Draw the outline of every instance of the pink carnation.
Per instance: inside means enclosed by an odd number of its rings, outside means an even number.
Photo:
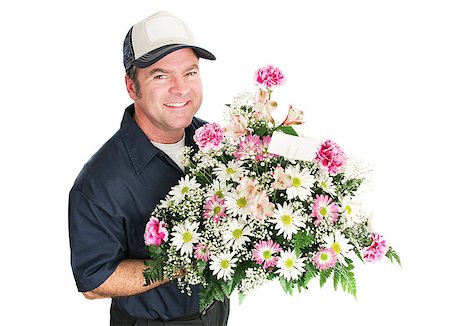
[[[345,166],[347,159],[346,155],[340,146],[331,140],[327,140],[323,143],[322,143],[318,151],[317,151],[315,159],[323,165],[328,171],[331,175],[335,175],[343,170]]]
[[[152,217],[147,224],[145,230],[144,236],[144,240],[146,245],[159,245],[163,242],[168,240],[168,230],[166,229],[166,225],[164,221],[159,221],[156,217]]]
[[[199,128],[195,131],[194,140],[199,147],[202,151],[215,150],[220,150],[223,146],[222,141],[224,137],[224,132],[220,125],[216,123],[211,123],[203,126]]]
[[[266,88],[270,88],[274,86],[282,85],[285,81],[285,77],[283,73],[277,68],[271,65],[268,65],[268,66],[261,68],[257,70],[255,75],[255,79],[257,83],[266,87]]]
[[[385,256],[386,252],[389,250],[389,246],[386,242],[383,236],[377,233],[373,233],[370,235],[371,241],[372,239],[372,244],[364,250],[363,256],[366,261],[371,262],[375,262],[381,260],[381,258]]]

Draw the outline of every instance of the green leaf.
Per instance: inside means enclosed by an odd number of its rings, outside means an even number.
[[[233,281],[232,279],[226,282],[221,282],[220,285],[222,290],[225,295],[225,296],[229,298],[232,292],[233,288]]]
[[[330,276],[332,272],[332,268],[328,268],[330,269],[322,270],[320,273],[320,287],[321,287],[325,284],[327,280]]]
[[[233,276],[232,281],[232,287],[230,291],[231,294],[234,290],[241,282],[246,276],[245,271],[249,266],[249,264],[240,264],[236,269]]]
[[[306,272],[304,278],[304,285],[303,285],[306,289],[306,286],[309,282],[311,280],[317,276],[318,275],[318,271],[316,267],[310,263],[306,265]]]
[[[345,266],[345,265],[340,264],[335,267],[335,273],[338,273],[339,275],[340,280],[342,288],[345,292],[347,292],[351,294],[356,298],[356,281],[354,275],[354,273],[350,270],[354,268],[352,264],[349,264],[349,266]]]
[[[354,273],[352,272],[350,272],[347,274],[348,280],[347,284],[348,282],[347,292],[348,292],[353,295],[356,300],[356,281],[354,277]]]
[[[200,260],[198,260],[197,263],[197,270],[199,274],[203,274],[205,270],[205,269],[208,265],[208,263],[204,261]]]
[[[347,269],[345,270],[353,270],[354,268],[353,262],[349,257],[348,259],[346,256],[345,261],[347,265],[345,268]]]
[[[362,256],[360,251],[356,248],[354,248],[354,252],[359,259],[363,262],[365,263],[365,261]]]
[[[153,245],[149,245],[148,248],[149,253],[150,257],[151,258],[155,258],[155,259],[160,257],[164,252],[163,248],[161,246]]]
[[[163,278],[163,260],[161,259],[157,259],[153,260],[145,261],[145,265],[149,267],[143,271],[143,273],[145,278],[146,284],[147,285],[154,282],[161,281]]]
[[[292,295],[293,293],[294,285],[295,284],[291,281],[286,280],[284,277],[279,277],[279,281],[282,287],[285,292],[286,293]]]
[[[302,250],[308,247],[315,242],[315,239],[313,235],[300,231],[294,235],[295,245],[295,252],[297,256],[301,256]]]
[[[341,276],[337,268],[336,267],[334,271],[333,282],[334,290],[337,290],[340,280]]]
[[[223,302],[225,299],[225,295],[223,291],[220,286],[215,286],[213,290],[214,298],[218,301],[219,301]]]
[[[279,131],[280,131],[286,134],[294,136],[298,136],[297,132],[296,132],[292,126],[288,126],[280,125],[274,130]]]
[[[200,312],[204,311],[209,305],[213,303],[214,299],[214,294],[213,287],[208,284],[206,287],[202,287],[199,293],[199,298]]]
[[[391,246],[386,254],[386,257],[388,257],[392,263],[394,259],[401,267],[401,261],[399,256],[396,252]]]
[[[244,293],[240,292],[238,292],[239,305],[240,303],[241,305],[244,300],[246,296]]]

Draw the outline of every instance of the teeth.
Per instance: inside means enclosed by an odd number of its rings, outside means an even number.
[[[166,106],[171,107],[181,107],[187,104],[187,100],[186,102],[178,103],[169,103],[165,104]]]

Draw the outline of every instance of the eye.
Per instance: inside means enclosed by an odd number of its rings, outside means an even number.
[[[167,75],[155,75],[153,78],[153,79],[162,80],[167,78]]]
[[[194,71],[190,71],[185,75],[190,76],[194,76],[198,74],[198,71],[196,70],[192,70]]]

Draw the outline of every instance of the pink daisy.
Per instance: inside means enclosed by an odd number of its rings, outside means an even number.
[[[199,243],[194,248],[194,255],[196,259],[204,261],[208,261],[210,258],[210,253],[209,249],[206,245]]]
[[[332,249],[328,248],[323,248],[320,250],[314,255],[313,260],[314,265],[320,270],[325,270],[327,269],[335,266],[337,261],[337,256],[335,252]]]
[[[261,153],[257,154],[255,158],[258,162],[267,158],[275,157],[278,155],[270,153],[268,151],[269,144],[270,146],[271,136],[262,136],[261,149]]]
[[[253,257],[257,263],[261,265],[263,264],[263,268],[267,268],[272,267],[277,265],[278,257],[274,255],[282,250],[279,244],[275,243],[271,240],[266,241],[259,241],[259,243],[255,245],[255,247],[253,250]]]
[[[322,221],[325,218],[329,219],[332,222],[336,222],[339,214],[339,207],[336,203],[332,202],[332,200],[329,196],[325,195],[316,195],[313,205],[311,216],[317,219],[313,222],[317,227]]]
[[[212,196],[207,200],[206,201],[204,205],[203,217],[206,219],[211,219],[215,222],[217,223],[221,218],[225,218],[226,216],[225,210],[226,210],[225,204],[225,200],[220,198],[216,194]]]
[[[262,147],[262,143],[260,137],[257,135],[249,135],[239,142],[237,151],[233,155],[239,160],[245,159],[248,158],[254,158],[258,155],[262,153],[263,149]]]

